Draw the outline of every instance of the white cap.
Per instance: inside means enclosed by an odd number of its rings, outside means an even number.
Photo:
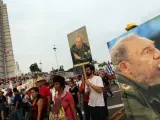
[[[71,79],[65,79],[66,83],[67,82],[71,81]]]

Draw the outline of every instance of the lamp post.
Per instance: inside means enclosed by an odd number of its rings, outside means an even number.
[[[40,68],[42,72],[42,62],[40,61],[39,65],[40,63]]]
[[[58,73],[59,71],[59,67],[58,63],[57,54],[56,52],[57,48],[55,46],[55,44],[53,50],[55,51],[55,55],[57,67]]]

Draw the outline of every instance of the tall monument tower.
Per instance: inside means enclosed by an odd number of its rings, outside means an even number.
[[[11,38],[10,31],[9,23],[8,18],[7,8],[6,4],[4,4],[2,0],[0,0],[0,77],[11,77],[15,75],[15,63],[13,51]]]

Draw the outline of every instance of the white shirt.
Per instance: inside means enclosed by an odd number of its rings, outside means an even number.
[[[67,85],[66,84],[64,91],[65,89],[68,93],[70,88],[68,85]]]
[[[95,91],[92,87],[86,85],[85,87],[85,91],[88,92],[90,92],[89,97],[89,101],[88,105],[92,107],[105,106],[103,94],[103,92],[99,93]],[[98,76],[94,76],[90,79],[88,79],[90,83],[91,83],[96,86],[100,87],[104,87],[103,84],[102,78]]]
[[[78,87],[80,87],[82,82],[82,80],[78,81],[76,81],[77,88]]]
[[[54,98],[56,94],[56,91],[54,87],[51,89],[50,89],[52,96],[52,101],[54,101]]]

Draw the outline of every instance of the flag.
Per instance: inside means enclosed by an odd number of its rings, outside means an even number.
[[[3,53],[6,54],[6,50],[4,50]]]
[[[109,70],[110,68],[111,75],[115,74],[114,73],[114,71],[111,65],[112,64],[108,64]]]
[[[6,54],[10,54],[11,52],[12,51],[8,51],[4,50],[3,53]]]
[[[115,74],[114,73],[114,71],[110,63],[109,62],[106,66],[106,70],[108,74],[109,73],[111,75]]]

